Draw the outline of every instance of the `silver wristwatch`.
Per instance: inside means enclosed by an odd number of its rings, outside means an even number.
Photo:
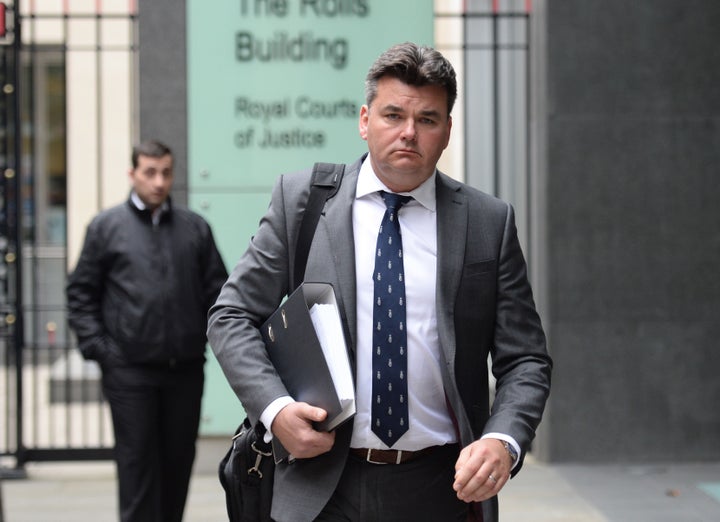
[[[503,440],[501,441],[505,449],[509,455],[511,459],[513,465],[517,462],[518,458],[518,455],[515,449],[511,444],[506,441]]]

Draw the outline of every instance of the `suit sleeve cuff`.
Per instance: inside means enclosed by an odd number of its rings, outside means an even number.
[[[265,442],[269,442],[272,440],[273,436],[271,429],[272,424],[277,414],[287,405],[296,402],[289,396],[284,396],[276,399],[267,406],[260,416],[260,421],[265,426],[266,430],[264,437]]]
[[[496,439],[508,442],[515,450],[519,458],[512,464],[511,470],[514,469],[521,460],[522,455],[518,444],[516,440],[510,436],[502,433],[493,432],[482,435],[481,439],[487,439],[489,438]]]

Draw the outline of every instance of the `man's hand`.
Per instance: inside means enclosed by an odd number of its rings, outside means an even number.
[[[463,449],[460,454],[455,466],[456,472],[453,488],[457,493],[458,498],[466,502],[479,502],[490,498],[498,493],[509,479],[512,464],[511,459],[500,440],[487,438],[476,441]]]
[[[332,448],[335,438],[335,433],[320,432],[313,429],[312,423],[324,420],[327,415],[326,411],[303,402],[294,402],[282,408],[273,421],[271,428],[274,437],[278,438],[284,447],[294,458],[311,458],[327,452]]]

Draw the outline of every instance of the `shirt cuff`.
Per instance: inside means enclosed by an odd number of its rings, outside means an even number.
[[[277,414],[287,405],[296,402],[289,396],[284,396],[276,399],[269,404],[262,413],[260,417],[260,421],[265,426],[266,430],[264,437],[264,442],[269,442],[272,440],[273,436],[271,429],[272,424]]]
[[[521,453],[520,448],[518,444],[515,439],[508,435],[495,432],[491,432],[493,433],[488,433],[482,436],[481,439],[487,439],[489,438],[501,440],[508,442],[515,450],[519,458],[512,464],[511,470],[515,468],[520,461]]]

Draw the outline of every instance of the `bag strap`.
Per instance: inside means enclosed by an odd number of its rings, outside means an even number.
[[[313,237],[325,202],[336,194],[342,181],[345,165],[341,164],[326,163],[318,162],[313,167],[310,192],[299,230],[295,253],[295,262],[293,276],[293,282],[296,289],[304,279],[307,260]]]

